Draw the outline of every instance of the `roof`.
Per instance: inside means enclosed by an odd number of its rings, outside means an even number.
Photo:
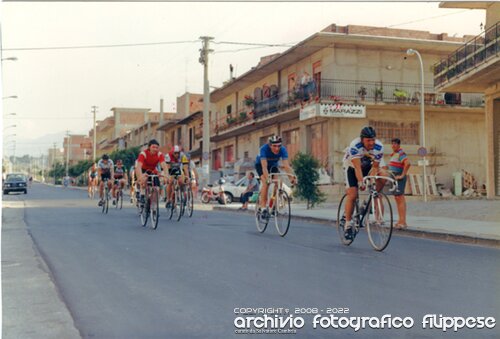
[[[177,122],[177,124],[178,124],[182,125],[187,124],[197,118],[201,116],[203,116],[203,111],[198,111],[194,113],[193,113],[187,117]]]
[[[341,47],[358,47],[371,48],[375,47],[382,50],[398,50],[405,53],[408,48],[418,49],[421,53],[430,52],[434,53],[439,52],[446,54],[451,53],[464,43],[464,41],[455,41],[437,40],[440,36],[444,38],[448,35],[436,35],[421,31],[409,31],[412,32],[419,32],[423,34],[427,33],[428,37],[436,37],[436,39],[419,39],[401,36],[379,36],[371,34],[365,28],[365,34],[354,33],[320,32],[316,33],[300,42],[269,62],[257,67],[253,68],[237,78],[218,89],[214,90],[210,95],[211,102],[217,102],[232,94],[245,88],[269,75],[279,71],[300,61],[322,49],[333,45]],[[384,30],[380,27],[372,27],[371,29]],[[348,30],[356,31],[349,26]]]
[[[180,120],[178,119],[171,119],[173,120],[168,120],[163,122],[163,123],[158,126],[157,130],[164,131],[168,129],[168,128],[176,125]]]

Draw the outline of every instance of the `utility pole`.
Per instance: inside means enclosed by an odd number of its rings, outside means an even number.
[[[214,51],[209,49],[209,41],[215,39],[212,37],[204,36],[199,38],[201,39],[203,44],[200,55],[199,61],[204,67],[204,86],[203,109],[203,137],[202,160],[204,176],[206,181],[205,184],[209,184],[210,180],[210,123],[209,119],[210,99],[210,94],[208,74],[208,57],[209,53]]]
[[[66,171],[66,178],[69,174],[69,170],[68,172],[69,164],[69,159],[70,153],[69,149],[70,145],[70,137],[69,130],[66,131],[67,141],[67,149],[66,164],[66,168],[65,173]]]
[[[96,114],[97,106],[92,106],[93,118],[93,157],[92,161],[95,162],[97,158],[96,151],[96,136],[97,132],[96,127]]]
[[[54,177],[54,186],[56,183],[56,170],[55,163],[56,147],[56,143],[53,143],[53,150],[52,165]]]

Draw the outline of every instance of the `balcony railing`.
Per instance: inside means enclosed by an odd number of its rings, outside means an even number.
[[[434,65],[434,84],[437,87],[478,66],[500,54],[500,22],[497,22],[496,24],[487,29],[484,33],[480,34],[450,55],[445,59]]]
[[[242,109],[236,113],[225,115],[211,124],[212,132],[216,134],[238,126],[245,125],[254,120],[304,106],[312,102],[320,102],[331,101],[345,103],[373,104],[378,103],[415,105],[419,104],[422,96],[420,84],[415,84],[350,80],[336,80],[323,78],[318,86],[312,82],[291,92],[281,93],[259,101],[254,101],[252,105],[241,104]],[[424,89],[423,101],[428,105],[456,105],[472,107],[479,107],[484,106],[483,94],[461,93],[451,93],[439,94],[435,91],[433,86],[427,85]]]

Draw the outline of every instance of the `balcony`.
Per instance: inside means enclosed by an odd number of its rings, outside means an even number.
[[[243,100],[238,107],[244,107],[236,113],[226,115],[211,124],[211,133],[216,135],[228,133],[244,126],[253,125],[259,127],[258,123],[270,117],[281,117],[283,113],[290,116],[294,113],[298,118],[298,110],[313,101],[320,102],[354,103],[371,105],[382,104],[418,105],[421,101],[421,86],[417,84],[347,80],[336,80],[322,78],[318,87],[314,81],[298,88],[294,91],[277,94],[259,101],[251,100]],[[435,91],[434,86],[424,86],[424,92],[423,99],[426,105],[446,106],[451,105],[455,106],[476,107],[484,106],[483,95],[467,93],[447,93],[441,94]]]
[[[496,24],[487,29],[484,33],[480,34],[450,55],[445,59],[434,65],[434,83],[437,88],[441,88],[460,77],[472,71],[479,70],[484,67],[488,67],[489,63],[496,63],[493,68],[498,69],[500,61],[500,22],[497,22]],[[492,73],[488,74],[493,69],[488,69],[483,76],[490,77]]]

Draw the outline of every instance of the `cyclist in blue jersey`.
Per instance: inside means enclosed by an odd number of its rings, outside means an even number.
[[[288,174],[293,175],[293,171],[289,164],[287,149],[282,144],[282,138],[276,135],[269,138],[269,142],[260,148],[259,154],[256,158],[255,167],[258,174],[261,180],[261,199],[258,203],[260,209],[264,209],[262,213],[262,217],[267,217],[268,210],[264,208],[267,206],[268,186],[269,186],[268,181],[269,173],[279,173],[278,165],[280,160],[282,166]],[[295,184],[295,177],[291,177],[292,184]]]

